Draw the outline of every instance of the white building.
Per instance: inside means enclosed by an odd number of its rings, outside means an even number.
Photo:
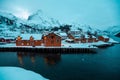
[[[63,40],[67,39],[68,35],[67,37],[67,33],[63,32],[58,34],[61,36],[62,40]]]

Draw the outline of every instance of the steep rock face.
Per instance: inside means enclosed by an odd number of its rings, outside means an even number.
[[[118,33],[116,33],[115,36],[120,37],[120,32]]]
[[[60,26],[60,22],[57,20],[53,18],[51,18],[44,14],[43,13],[41,10],[38,10],[38,11],[28,17],[28,24],[31,25],[36,24],[38,28],[43,28],[41,27],[46,28],[48,28],[57,27],[55,26],[59,27]]]
[[[9,13],[0,12],[0,25],[5,24],[3,25],[10,26],[15,26],[15,25],[17,18],[13,15]]]
[[[6,32],[12,31],[16,31],[15,30],[17,27],[16,28],[17,24],[16,24],[18,19],[16,18],[18,17],[16,17],[10,13],[0,12],[0,33],[1,35],[6,34]]]

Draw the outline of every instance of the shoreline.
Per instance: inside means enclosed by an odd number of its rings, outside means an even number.
[[[29,52],[36,52],[47,53],[51,53],[51,52],[55,54],[58,53],[96,53],[98,48],[94,47],[92,48],[67,48],[53,47],[47,47],[43,48],[31,47],[0,47],[0,52],[4,51],[15,52],[22,52],[20,51]]]

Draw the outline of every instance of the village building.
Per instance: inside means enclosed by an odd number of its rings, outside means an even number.
[[[13,37],[6,37],[4,38],[6,43],[15,43],[15,38]]]
[[[13,37],[7,37],[1,36],[0,38],[0,42],[3,43],[15,43],[15,38]]]
[[[2,36],[0,39],[0,43],[5,42],[5,40]]]
[[[101,35],[103,36],[98,36],[98,40],[100,41],[107,42],[109,41],[109,37],[105,35]]]
[[[87,43],[98,42],[98,39],[94,36],[93,35],[81,34],[81,36],[75,37],[74,42],[83,43]]]
[[[49,33],[42,36],[44,46],[47,47],[60,47],[61,45],[61,36],[57,34],[56,35],[53,31],[52,33]]]
[[[88,35],[86,35],[82,34],[80,38],[81,43],[87,43],[87,39],[89,38]]]
[[[70,40],[65,42],[70,42],[71,39],[72,41],[73,39],[72,43],[74,40],[74,43],[87,43],[98,42],[97,36],[96,38],[94,35],[90,34],[92,35],[89,35],[84,33],[80,33],[75,35],[74,33],[74,35],[70,33],[68,33],[68,37]]]
[[[94,42],[98,42],[99,41],[97,37],[93,36],[92,35],[93,41]]]
[[[91,35],[88,35],[88,37],[87,42],[90,43],[94,42],[98,42],[98,40],[95,36]]]
[[[72,39],[66,39],[65,41],[69,43],[74,43],[74,40]]]
[[[62,40],[64,40],[68,38],[68,37],[67,33],[63,32],[59,33],[60,37],[61,35]]]
[[[82,32],[79,30],[72,30],[67,33],[69,33],[74,36],[77,36],[81,34]]]
[[[16,46],[41,46],[42,42],[41,37],[43,36],[39,34],[21,34],[21,35],[17,37],[16,42]]]
[[[74,41],[75,37],[70,33],[67,34],[67,35],[69,39],[73,39]]]

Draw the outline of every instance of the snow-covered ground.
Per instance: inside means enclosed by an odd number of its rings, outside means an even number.
[[[120,43],[120,42],[113,40],[115,39],[110,38],[109,43],[116,43],[114,44]]]
[[[111,43],[100,41],[93,43],[88,43],[94,46],[109,46],[113,44]]]
[[[98,48],[96,47],[90,44],[93,44],[91,43],[68,43],[64,41],[62,41],[62,47],[65,48]]]
[[[0,80],[47,80],[49,79],[45,78],[42,76],[34,72],[20,68],[16,67],[0,67]]]
[[[31,46],[16,46],[16,44],[10,44],[0,45],[0,47],[12,47],[10,48],[15,47],[22,48],[20,47],[29,48],[98,48],[94,46],[93,47],[92,43],[79,43],[81,44],[75,43],[64,43],[64,45],[63,43],[61,47],[52,47],[38,46],[33,47]]]

